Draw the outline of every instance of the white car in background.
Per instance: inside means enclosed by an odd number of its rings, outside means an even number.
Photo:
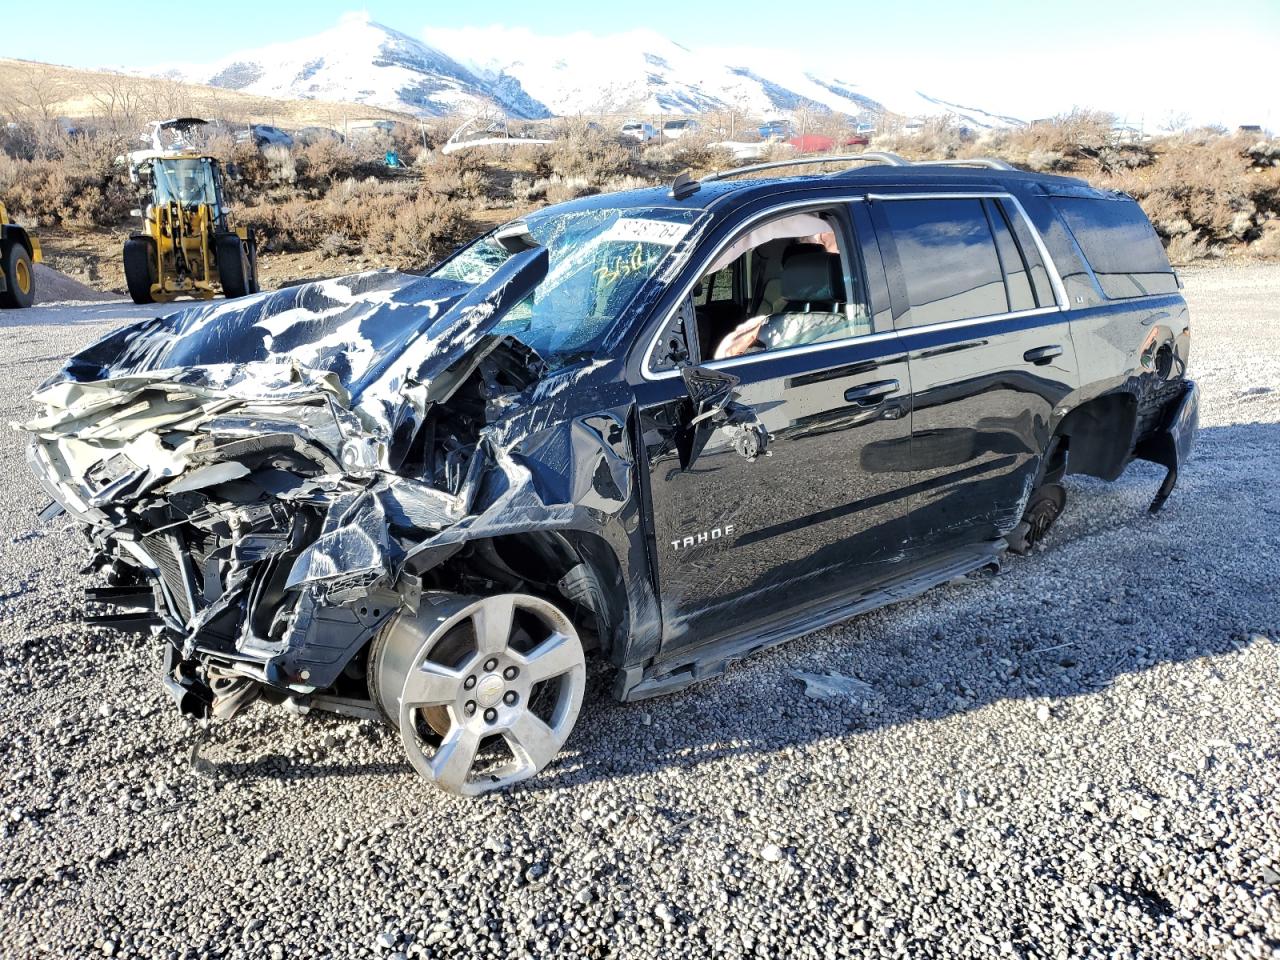
[[[687,134],[696,132],[699,128],[698,122],[691,118],[678,118],[665,121],[662,127],[662,135],[668,139],[678,139]]]
[[[629,120],[620,127],[620,135],[625,138],[630,138],[642,143],[650,140],[658,135],[657,129],[652,125],[646,122],[634,120]]]

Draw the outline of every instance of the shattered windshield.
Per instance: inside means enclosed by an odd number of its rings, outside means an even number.
[[[604,208],[571,213],[553,213],[527,218],[528,233],[549,253],[549,273],[532,295],[513,307],[493,331],[517,338],[545,358],[566,357],[588,352],[599,343],[702,213],[696,210],[655,208]],[[512,255],[489,236],[476,241],[429,275],[473,285],[484,282]]]

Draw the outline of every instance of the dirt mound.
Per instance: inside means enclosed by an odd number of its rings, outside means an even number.
[[[35,304],[46,305],[51,303],[97,301],[105,301],[119,299],[117,295],[95,289],[43,264],[34,264],[36,285]]]

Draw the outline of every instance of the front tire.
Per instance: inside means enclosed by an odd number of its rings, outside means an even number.
[[[0,308],[28,308],[34,303],[35,293],[35,279],[34,268],[29,252],[20,242],[9,242],[0,251],[0,267],[3,271],[6,283],[5,290],[0,293]]]
[[[369,681],[373,701],[399,732],[410,762],[418,773],[446,792],[471,796],[503,788],[536,775],[555,758],[575,725],[585,690],[585,655],[575,627],[562,610],[546,600],[526,594],[506,594],[476,598],[447,593],[424,593],[417,615],[399,614],[383,629],[370,650]]]
[[[227,299],[243,297],[254,291],[252,285],[253,273],[246,243],[236,233],[220,234],[215,241],[215,253],[220,284]]]
[[[154,302],[152,287],[156,281],[155,272],[155,243],[150,237],[136,236],[125,241],[123,252],[124,269],[127,289],[133,302],[137,304],[149,304]]]

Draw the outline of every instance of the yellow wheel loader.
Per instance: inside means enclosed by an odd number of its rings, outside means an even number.
[[[35,296],[35,275],[33,265],[42,260],[41,248],[37,239],[16,223],[10,220],[4,205],[0,202],[0,308],[18,308],[31,306]]]
[[[143,218],[143,230],[125,241],[123,253],[127,287],[134,303],[168,302],[184,295],[200,299],[212,299],[220,288],[228,299],[258,292],[256,244],[249,230],[230,228],[223,199],[223,174],[218,159],[192,150],[164,151],[155,150],[130,153],[131,178],[149,192],[146,209],[138,212]]]

